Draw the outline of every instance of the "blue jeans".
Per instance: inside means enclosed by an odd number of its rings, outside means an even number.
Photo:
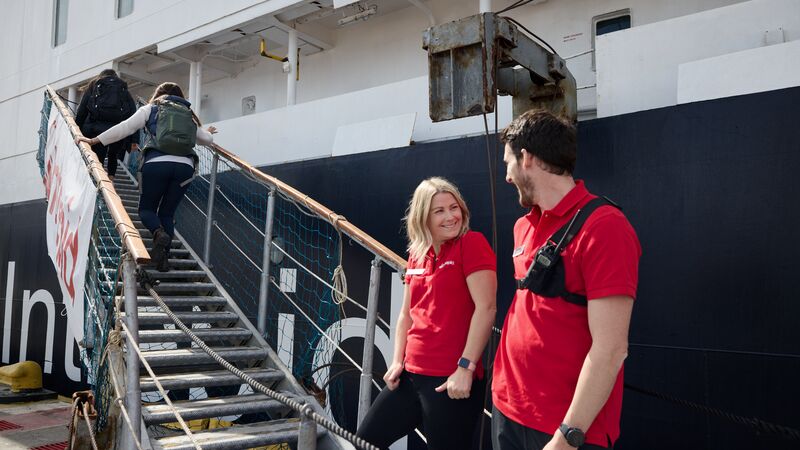
[[[174,237],[174,215],[189,185],[181,186],[179,185],[192,177],[194,173],[194,168],[184,163],[170,162],[153,162],[144,164],[141,170],[142,179],[139,206],[139,215],[144,225],[152,232],[161,227],[171,236]]]

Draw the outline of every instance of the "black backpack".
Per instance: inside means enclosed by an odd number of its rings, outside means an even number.
[[[97,121],[106,122],[120,122],[126,119],[131,115],[127,85],[124,81],[116,77],[106,77],[97,81],[92,91],[87,107],[93,119]]]

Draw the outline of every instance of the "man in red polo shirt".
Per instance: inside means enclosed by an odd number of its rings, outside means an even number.
[[[494,450],[558,450],[611,448],[619,435],[623,380],[623,362],[627,354],[628,330],[638,279],[638,265],[641,249],[634,230],[619,209],[608,203],[592,211],[575,236],[561,251],[559,264],[563,264],[561,282],[567,293],[559,296],[542,296],[526,288],[517,290],[506,317],[495,361],[492,386],[494,409],[492,422]],[[556,232],[569,223],[579,210],[597,197],[588,192],[583,182],[572,177],[576,159],[576,130],[572,125],[545,111],[529,111],[516,118],[503,132],[501,138],[505,145],[506,180],[518,188],[520,204],[531,211],[515,223],[513,256],[516,280],[524,279],[537,252]]]

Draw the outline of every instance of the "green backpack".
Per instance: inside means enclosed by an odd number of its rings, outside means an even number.
[[[149,135],[145,150],[152,148],[167,154],[178,156],[190,156],[194,154],[193,149],[195,145],[197,127],[190,109],[186,104],[168,99],[162,99],[153,105],[146,127]]]

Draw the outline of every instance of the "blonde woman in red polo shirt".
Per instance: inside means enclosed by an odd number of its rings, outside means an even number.
[[[469,211],[458,189],[446,179],[435,177],[423,181],[416,189],[407,211],[406,222],[410,254],[406,272],[404,302],[397,322],[393,360],[384,377],[386,386],[376,399],[357,432],[359,436],[383,449],[420,426],[431,450],[463,450],[471,447],[474,430],[482,411],[485,382],[483,368],[480,359],[494,323],[496,308],[496,257],[483,234],[469,230]]]

